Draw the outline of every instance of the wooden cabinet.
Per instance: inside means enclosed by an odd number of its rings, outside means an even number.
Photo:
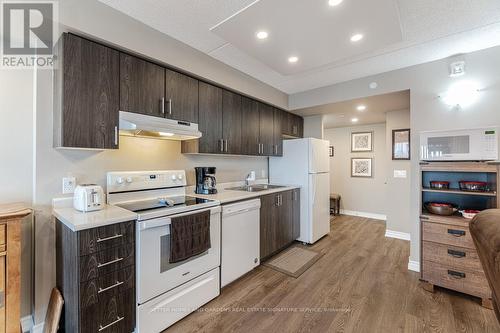
[[[491,292],[473,241],[469,229],[470,220],[463,218],[459,213],[449,216],[442,216],[433,214],[425,210],[425,202],[448,202],[456,206],[460,209],[474,209],[481,210],[498,207],[498,194],[497,166],[486,163],[434,162],[436,163],[422,163],[421,172],[422,185],[421,190],[423,211],[420,217],[421,235],[421,278],[426,282],[425,286],[427,290],[433,290],[435,285],[472,295],[481,298],[483,306],[491,307]],[[487,182],[490,188],[490,192],[469,192],[459,191],[459,180],[471,180]],[[442,190],[430,188],[430,181],[450,181],[450,189]]]
[[[0,333],[20,332],[21,288],[21,224],[22,219],[31,214],[31,210],[18,205],[0,205]]]
[[[274,107],[273,116],[273,145],[272,156],[283,156],[283,148],[282,127],[282,123],[283,117],[285,112],[279,109],[275,108]]]
[[[83,333],[103,331],[116,332],[133,332],[135,328],[135,313],[136,309],[135,290],[135,222],[131,221],[97,228],[74,232],[57,220],[56,227],[56,278],[57,286],[63,295],[65,302],[61,326],[67,332],[79,332]]]
[[[283,111],[282,130],[282,134],[287,137],[296,137],[300,138],[303,137],[303,117],[287,112]]]
[[[259,110],[259,131],[260,155],[269,156],[273,155],[274,151],[274,108],[266,104],[259,102],[258,106]]]
[[[260,258],[264,259],[274,254],[280,250],[286,247],[296,239],[300,233],[300,226],[296,222],[300,223],[300,205],[299,203],[300,197],[296,194],[298,190],[290,190],[261,196],[260,223]]]
[[[198,152],[201,153],[223,153],[224,149],[222,138],[222,89],[212,85],[200,81],[199,88],[199,129],[203,134],[199,140],[192,140],[199,143]]]
[[[72,34],[64,33],[56,48],[57,62],[54,78],[54,127],[55,131],[54,142],[55,147],[102,149],[118,149],[119,104],[120,88],[118,80],[120,60],[118,51]]]
[[[223,113],[222,118],[222,135],[224,146],[224,153],[238,155],[242,153],[242,99],[241,95],[225,90],[223,90],[222,104],[223,103],[222,109]]]
[[[128,54],[120,53],[120,73],[119,77],[120,87],[120,110],[125,111],[160,117],[164,117],[166,112],[165,99],[165,68],[158,65]]]
[[[165,110],[167,118],[194,123],[198,123],[198,80],[177,72],[167,69],[165,71]]]
[[[259,103],[256,101],[247,97],[242,97],[242,129],[241,127],[242,144],[241,148],[242,154],[249,155],[260,155],[261,148],[260,143],[260,132],[259,109]]]

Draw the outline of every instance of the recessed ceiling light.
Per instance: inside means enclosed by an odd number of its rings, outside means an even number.
[[[364,35],[363,37],[363,34],[361,34],[357,33],[359,34],[355,34],[351,36],[350,40],[353,42],[357,42],[363,39]]]
[[[363,111],[366,110],[366,106],[364,105],[359,105],[355,108],[359,111]]]
[[[376,89],[378,86],[377,82],[371,82],[369,85],[370,88],[372,89]]]
[[[352,118],[351,120],[353,123],[358,122],[359,119],[357,118]]]
[[[333,7],[334,6],[336,6],[342,3],[344,1],[342,0],[329,0],[328,3],[329,5]]]
[[[264,31],[260,31],[256,33],[256,37],[259,39],[264,39],[268,38],[268,32]]]
[[[292,56],[288,58],[288,61],[291,63],[296,63],[299,59],[299,58],[295,56]]]

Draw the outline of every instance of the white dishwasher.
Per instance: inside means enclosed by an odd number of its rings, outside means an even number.
[[[260,264],[260,199],[250,200],[222,206],[221,251],[221,286],[223,287],[251,270]]]

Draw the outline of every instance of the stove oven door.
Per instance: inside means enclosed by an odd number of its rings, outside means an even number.
[[[215,268],[220,266],[220,207],[209,208],[209,209],[192,211],[161,218],[138,222],[137,227],[137,242],[136,242],[138,258],[137,267],[137,295],[138,303],[141,304],[170,290]],[[171,219],[177,217],[200,213],[210,209],[211,214],[210,221],[210,228],[211,248],[207,251],[198,255],[177,263],[169,264],[170,254],[170,229]]]

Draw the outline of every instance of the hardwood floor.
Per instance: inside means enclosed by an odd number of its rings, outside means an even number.
[[[245,276],[223,289],[219,297],[165,331],[169,332],[500,332],[500,327],[493,312],[480,306],[477,299],[450,291],[439,289],[433,294],[422,289],[417,273],[408,271],[409,242],[385,237],[385,222],[356,217],[340,216],[331,222],[331,233],[310,248],[323,251],[325,255],[302,275],[296,279],[261,265]]]

